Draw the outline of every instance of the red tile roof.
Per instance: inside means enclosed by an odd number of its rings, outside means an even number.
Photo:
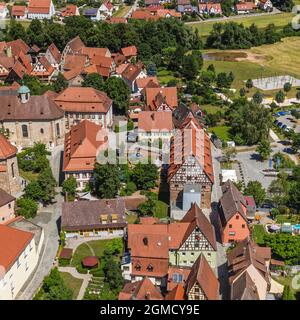
[[[181,147],[181,152],[175,152],[175,141],[176,141],[175,137],[171,143],[170,159],[170,163],[168,171],[168,181],[172,180],[171,179],[181,167],[185,160],[191,155],[195,157],[199,164],[203,166],[204,171],[212,183],[214,182],[214,178],[212,162],[211,147],[211,142],[209,136],[194,118],[195,117],[189,117],[184,123],[182,127],[182,134],[177,138],[182,140]],[[187,132],[184,131],[184,129],[192,129]]]
[[[146,101],[147,108],[148,106],[151,111],[156,111],[159,106],[162,102],[164,102],[172,109],[176,108],[178,105],[177,92],[177,88],[175,87],[164,87],[154,88],[146,87],[145,89]]]
[[[137,56],[137,50],[136,46],[129,46],[127,47],[121,48],[121,54],[123,54],[126,58],[130,57]]]
[[[149,76],[151,77],[141,78],[137,79],[136,81],[137,87],[143,89],[149,86],[150,88],[150,84],[154,84],[158,87],[160,87],[159,84],[159,82],[156,76]]]
[[[13,156],[15,156],[17,152],[17,148],[10,143],[1,133],[0,135],[0,160],[5,160],[10,157]]]
[[[64,161],[63,165],[64,171],[68,172],[81,171],[92,171],[96,160],[96,157],[99,151],[99,148],[105,144],[105,141],[98,140],[99,134],[102,128],[101,126],[87,120],[84,120],[77,125],[72,127],[70,131],[66,134],[65,138],[64,155]]]
[[[65,8],[63,8],[61,12],[63,17],[67,17],[74,16],[76,15],[77,7],[76,5],[68,4],[67,4]]]
[[[136,79],[139,75],[143,69],[143,64],[141,63],[134,64],[128,63],[130,64],[125,64],[125,66],[123,70],[121,72],[122,77],[126,79],[127,79],[132,82],[132,81],[136,80]],[[120,68],[122,65],[118,67]]]
[[[37,14],[48,14],[50,11],[51,0],[29,0],[28,7],[28,13]]]
[[[154,286],[154,285],[149,278],[145,277],[144,279],[136,282],[131,283],[127,283],[119,294],[118,300],[163,300],[163,297],[160,292],[158,288]]]
[[[33,238],[34,234],[30,232],[24,231],[0,224],[0,266],[4,267],[6,273],[9,270],[28,245]]]
[[[90,87],[68,87],[54,100],[57,105],[65,111],[74,112],[83,112],[96,113],[100,112],[103,113],[107,113],[112,104],[112,100],[103,92]]]
[[[54,43],[52,43],[48,48],[47,50],[49,50],[51,54],[57,63],[60,63],[61,59],[61,54],[57,47],[56,47]]]
[[[198,258],[194,264],[187,280],[186,293],[188,294],[196,282],[198,284],[204,293],[207,300],[219,300],[219,282],[214,272],[211,268],[203,254],[201,254]]]
[[[110,56],[110,52],[108,48],[104,48],[88,47],[83,47],[80,49],[80,53],[86,55],[91,59],[95,56],[109,57]]]
[[[185,291],[182,285],[178,284],[172,290],[168,292],[165,298],[165,300],[185,300]]]
[[[30,47],[22,40],[20,39],[16,39],[18,40],[11,41],[6,43],[7,47],[7,48],[11,47],[12,55],[15,56],[19,56],[20,52],[24,52],[22,53],[26,54],[30,51]]]
[[[167,290],[170,291],[174,289],[177,285],[182,285],[180,286],[185,287],[186,283],[186,281],[191,271],[191,269],[190,267],[170,266],[168,272],[168,277]],[[176,281],[174,281],[174,275],[180,275],[182,280],[181,282],[178,282],[178,276],[176,276]]]
[[[12,17],[21,16],[21,17],[25,16],[26,12],[26,6],[22,5],[13,5],[11,11],[11,15]]]
[[[132,19],[150,20],[158,20],[159,18],[158,16],[154,15],[152,15],[150,11],[141,9],[139,10],[137,10],[132,13],[131,18]]]
[[[159,131],[164,132],[171,132],[173,128],[172,113],[172,112],[141,111],[138,115],[138,129],[147,132],[153,131],[155,132]]]
[[[119,23],[127,23],[127,19],[126,18],[118,17],[112,17],[108,19],[105,21],[108,23],[116,24]]]
[[[176,11],[177,10],[167,9],[159,9],[158,11],[157,9],[156,15],[160,18],[165,18],[169,16],[176,18],[181,18],[181,13]]]
[[[237,11],[241,11],[252,10],[256,8],[256,7],[255,3],[251,2],[239,2],[241,3],[237,3],[236,6]]]

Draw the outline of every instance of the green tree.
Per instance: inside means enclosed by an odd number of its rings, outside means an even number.
[[[120,188],[120,185],[119,170],[118,166],[114,164],[102,164],[96,163],[94,169],[94,174],[93,172],[94,180],[94,190],[97,195],[101,198],[105,198],[109,199],[113,198],[117,195]]]
[[[118,290],[122,287],[124,282],[119,264],[112,258],[114,257],[109,257],[106,262],[105,266],[103,269],[105,276],[105,282],[107,282],[108,283],[111,290]]]
[[[155,187],[157,179],[158,179],[158,168],[153,164],[146,164],[138,163],[134,168],[132,173],[132,177],[133,181],[136,185],[139,190],[148,190],[154,187]]]
[[[232,134],[234,141],[239,144],[244,144],[251,145],[255,144],[264,139],[268,139],[269,130],[271,126],[272,122],[272,118],[269,110],[260,105],[251,102],[243,100],[239,100],[232,104],[227,117],[230,122],[232,127],[230,133]]]
[[[25,192],[24,196],[35,201],[40,201],[44,198],[45,194],[44,190],[41,188],[40,184],[36,181],[32,181],[25,187],[24,192]]]
[[[280,91],[276,93],[275,99],[277,103],[283,103],[285,99],[285,96],[282,90],[280,90]]]
[[[104,83],[103,79],[101,75],[97,73],[90,73],[92,74],[88,74],[84,77],[84,81],[82,83],[82,87],[91,87],[97,90],[102,91],[104,90]]]
[[[292,147],[295,152],[298,152],[300,149],[300,133],[296,133],[292,135]]]
[[[70,199],[74,199],[76,193],[77,185],[76,179],[72,176],[73,177],[69,177],[63,182],[62,187],[62,191],[70,197]]]
[[[263,100],[263,96],[258,90],[253,96],[253,102],[257,104],[261,104]]]
[[[270,155],[272,150],[271,147],[269,140],[264,140],[260,141],[256,149],[256,150],[260,156],[262,160],[266,160],[268,159]]]
[[[152,192],[149,192],[145,195],[147,196],[147,200],[143,203],[139,205],[138,210],[140,215],[143,216],[154,216],[154,215],[156,211],[157,202],[158,198],[157,194],[156,194]]]
[[[53,85],[54,91],[58,93],[62,91],[68,87],[68,83],[62,74],[62,73],[59,72],[59,73],[56,80],[54,81]]]
[[[246,95],[246,91],[244,87],[242,87],[239,92],[240,96],[243,97]]]
[[[17,215],[25,217],[26,219],[33,218],[35,217],[37,213],[38,207],[37,203],[32,199],[26,197],[22,197],[16,200],[17,207],[16,211]]]
[[[43,190],[43,195],[41,199],[40,200],[45,204],[49,204],[54,198],[56,194],[55,190],[56,184],[56,182],[54,178],[50,167],[48,167],[40,173],[38,177],[37,182],[42,190]]]
[[[110,98],[111,99],[113,100],[113,104],[117,112],[123,114],[127,111],[129,105],[130,91],[126,84],[125,83],[121,78],[114,77],[110,77],[105,81],[104,90]]]
[[[248,79],[246,82],[246,86],[249,91],[253,86],[253,82],[252,79]]]
[[[203,61],[201,53],[197,52],[192,52],[192,54],[185,55],[182,60],[182,67],[181,72],[184,77],[188,80],[191,80],[196,79],[202,67],[203,63]]]
[[[53,268],[48,276],[45,277],[43,282],[42,287],[39,292],[35,297],[34,300],[72,300],[72,297],[73,293],[65,284],[57,268]]]
[[[252,195],[255,201],[258,206],[262,205],[263,201],[265,200],[266,194],[265,190],[262,185],[259,181],[249,181],[244,191],[244,195]]]
[[[292,183],[290,189],[288,200],[288,204],[294,209],[299,213],[300,211],[300,182],[298,181],[299,182]]]
[[[282,300],[294,300],[294,295],[292,293],[289,285],[285,285],[284,288],[282,296]]]
[[[292,87],[291,83],[287,82],[285,83],[283,88],[285,92],[289,92],[292,88]]]
[[[10,41],[18,39],[22,39],[25,42],[27,42],[27,34],[22,24],[13,19],[11,19],[7,28],[6,26],[5,33],[5,39],[6,41]]]

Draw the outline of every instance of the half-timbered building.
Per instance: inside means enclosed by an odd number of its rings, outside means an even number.
[[[194,203],[184,217],[179,223],[173,223],[169,225],[169,237],[170,241],[169,246],[169,262],[171,265],[184,266],[192,266],[200,255],[203,254],[213,270],[216,268],[216,262],[217,248],[214,228],[197,204]]]
[[[194,185],[200,187],[199,201],[201,208],[209,208],[211,203],[211,191],[214,180],[210,141],[209,137],[193,116],[189,116],[175,135],[171,142],[170,159],[170,164],[168,170],[168,176],[167,180],[169,184],[170,196],[171,216],[176,219],[181,219],[184,214],[183,208],[184,196],[184,189],[186,185]]]
[[[186,281],[186,295],[188,300],[219,300],[219,282],[214,272],[209,265],[204,256],[205,255],[200,255],[197,260],[193,266],[189,275]]]

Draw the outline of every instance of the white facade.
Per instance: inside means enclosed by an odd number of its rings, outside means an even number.
[[[107,8],[105,4],[104,3],[100,6],[99,11],[101,21],[102,20],[106,20],[107,18],[112,16],[113,12],[113,6],[111,9]]]
[[[15,299],[17,295],[24,285],[36,267],[38,262],[41,249],[44,237],[44,234],[42,230],[41,240],[40,238],[39,246],[36,247],[34,236],[29,244],[25,247],[23,251],[16,260],[9,270],[7,270],[3,278],[0,278],[0,300],[11,300]]]
[[[0,19],[5,19],[7,16],[9,12],[6,6],[7,5],[4,5],[0,7]]]

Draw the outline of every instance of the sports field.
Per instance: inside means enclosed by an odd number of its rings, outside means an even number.
[[[280,42],[270,45],[265,45],[247,50],[222,51],[223,54],[227,52],[234,54],[242,52],[247,54],[249,58],[244,58],[243,61],[204,61],[204,68],[211,64],[215,66],[217,72],[233,72],[235,77],[233,87],[240,89],[244,85],[243,80],[260,78],[261,77],[268,77],[278,75],[290,75],[300,79],[300,54],[299,56],[300,48],[300,37],[292,37],[290,38],[285,38]],[[208,50],[203,53],[220,52],[220,50]],[[255,59],[257,55],[258,59]]]
[[[238,18],[234,17],[222,20],[210,20],[193,24],[189,24],[189,26],[195,29],[199,29],[199,35],[203,37],[207,37],[210,33],[215,23],[225,23],[231,21],[238,23],[243,23],[245,27],[249,27],[253,23],[257,25],[258,28],[263,29],[268,25],[272,23],[277,27],[282,27],[286,25],[291,22],[294,15],[293,13],[282,13],[278,14],[274,14],[257,16],[242,16]]]

